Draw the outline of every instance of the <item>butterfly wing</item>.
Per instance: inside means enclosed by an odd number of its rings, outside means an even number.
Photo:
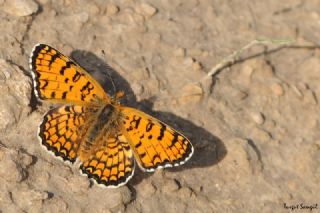
[[[88,119],[93,112],[86,108],[81,106],[64,106],[52,109],[46,113],[42,122],[39,127],[38,135],[41,142],[47,149],[55,154],[55,156],[60,157],[65,161],[69,161],[73,163],[76,159],[81,140],[89,127],[88,123]]]
[[[93,79],[86,71],[70,59],[55,49],[45,44],[37,44],[34,48],[31,54],[30,61],[30,67],[32,74],[34,85],[34,89],[36,96],[42,100],[49,100],[53,102],[64,103],[69,102],[76,103],[80,105],[83,105],[96,99],[109,100],[101,85]]]
[[[133,176],[134,170],[134,160],[131,148],[126,139],[123,135],[119,134],[107,134],[101,139],[104,142],[102,146],[97,149],[93,155],[85,161],[83,163],[80,167],[81,172],[89,177],[94,179],[98,184],[102,184],[107,187],[112,188],[118,187],[127,183],[129,179]]]
[[[145,171],[153,171],[157,168],[177,166],[185,163],[193,154],[193,149],[192,145],[188,139],[176,130],[160,121],[138,110],[127,107],[121,107],[120,110],[123,115],[123,121],[122,128],[125,136],[127,137],[132,148],[137,161],[140,167]]]

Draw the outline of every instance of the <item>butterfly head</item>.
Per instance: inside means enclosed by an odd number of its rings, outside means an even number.
[[[120,102],[118,101],[125,96],[125,95],[124,91],[121,91],[121,90],[117,92],[116,93],[114,97],[113,96],[111,100],[113,101],[111,102],[115,104]]]

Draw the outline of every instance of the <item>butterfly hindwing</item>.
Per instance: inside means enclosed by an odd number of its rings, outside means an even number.
[[[65,56],[57,50],[45,44],[37,44],[34,48],[31,54],[30,61],[30,66],[34,83],[34,89],[36,94],[40,99],[63,103],[70,102],[82,104],[94,101],[95,99],[108,100],[108,98],[102,87],[83,69],[69,58]]]
[[[80,146],[81,139],[89,127],[88,124],[88,117],[90,117],[91,112],[89,112],[87,108],[80,106],[64,106],[52,109],[46,113],[41,124],[40,123],[38,135],[41,142],[48,150],[53,152],[56,156],[60,157],[64,160],[72,162],[76,161],[78,150]]]
[[[121,107],[120,111],[121,111],[123,118],[123,130],[124,134],[128,139],[134,152],[137,161],[142,169],[146,171],[154,171],[156,168],[178,166],[186,162],[193,154],[193,148],[189,140],[171,127],[156,119],[138,110],[127,107]]]
[[[98,184],[102,184],[107,187],[112,188],[118,187],[125,184],[132,176],[134,172],[134,160],[131,148],[126,139],[123,135],[119,134],[107,134],[101,139],[104,143],[86,160],[83,163],[80,167],[80,170],[90,178],[93,178]]]

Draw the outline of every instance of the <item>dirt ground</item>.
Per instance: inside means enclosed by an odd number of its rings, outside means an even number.
[[[60,0],[0,0],[0,186],[0,212],[144,212],[299,212],[317,212],[320,208],[320,111],[319,107],[320,87],[320,0],[290,0],[284,1],[236,0],[232,1],[212,0],[139,1],[131,0],[110,1]],[[50,108],[50,104],[37,102],[34,95],[28,61],[31,50],[36,43],[49,44],[74,59],[91,73],[112,96],[111,76],[118,90],[125,90],[126,96],[121,103],[144,110],[184,133],[194,145],[195,153],[185,165],[177,168],[159,170],[154,173],[144,173],[137,168],[136,174],[126,185],[116,189],[104,189],[92,183],[87,177],[81,176],[77,167],[66,164],[49,154],[37,140],[37,128],[44,113]],[[222,69],[213,77],[202,80],[210,70],[227,56],[257,38],[295,39],[295,43],[285,47],[274,45],[258,45],[245,51],[235,63]]]

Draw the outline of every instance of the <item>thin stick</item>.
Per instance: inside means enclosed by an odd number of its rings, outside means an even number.
[[[252,41],[248,44],[238,50],[234,52],[230,55],[225,58],[218,64],[212,68],[202,80],[204,80],[214,75],[222,68],[229,64],[231,64],[235,62],[242,53],[244,51],[248,49],[257,44],[271,44],[284,45],[288,45],[294,42],[296,40],[292,39],[274,39],[263,38],[259,39],[256,39]]]

